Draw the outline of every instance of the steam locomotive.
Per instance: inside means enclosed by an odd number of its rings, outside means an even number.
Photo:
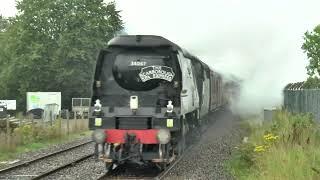
[[[136,163],[142,165],[148,163],[156,164],[159,168],[164,168],[184,152],[186,145],[186,134],[200,127],[204,122],[203,117],[228,103],[228,96],[225,92],[221,75],[211,69],[203,62],[174,43],[160,36],[144,35],[123,35],[116,37],[109,41],[106,49],[101,50],[97,60],[93,86],[89,122],[89,128],[93,130],[92,138],[96,142],[95,151],[97,157],[105,163],[108,169],[113,164],[121,164],[127,162]]]

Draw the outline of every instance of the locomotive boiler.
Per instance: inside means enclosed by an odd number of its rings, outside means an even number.
[[[227,100],[223,92],[223,84],[221,75],[211,69],[203,62],[174,43],[160,36],[144,35],[122,35],[114,38],[108,42],[107,48],[100,51],[96,65],[92,94],[92,101],[90,110],[89,125],[90,129],[94,130],[92,136],[96,144],[96,156],[109,167],[113,164],[121,164],[127,162],[139,164],[152,163],[164,168],[184,152],[186,145],[186,134],[198,128],[204,123],[202,117],[226,104]]]

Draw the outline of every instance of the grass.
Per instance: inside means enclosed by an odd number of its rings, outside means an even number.
[[[253,123],[253,120],[247,121],[247,129],[250,129],[248,141],[242,144],[233,151],[231,160],[227,162],[226,166],[236,179],[244,179],[248,180],[259,179],[265,180],[274,179],[288,180],[295,179],[311,180],[320,179],[320,131],[319,124],[314,122],[310,115],[306,114],[293,114],[278,110],[274,116],[272,122],[266,122],[261,124],[257,123]]]
[[[63,143],[71,140],[86,136],[90,133],[87,127],[88,120],[78,120],[77,124],[71,123],[76,121],[70,121],[69,130],[67,130],[67,126],[65,122],[61,120],[57,120],[52,126],[45,124],[26,124],[19,127],[13,130],[10,135],[6,134],[0,134],[0,161],[6,161],[11,159],[15,159],[21,153],[32,151],[50,146],[50,145]]]

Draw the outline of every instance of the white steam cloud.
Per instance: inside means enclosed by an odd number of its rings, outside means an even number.
[[[282,89],[287,83],[305,80],[307,59],[300,48],[303,42],[303,33],[308,30],[312,30],[320,21],[319,11],[320,1],[314,0],[297,1],[293,0],[268,0],[263,1],[249,0],[200,0],[196,1],[180,0],[116,0],[117,5],[125,22],[126,31],[130,34],[150,34],[163,36],[185,48],[190,51],[219,72],[235,75],[243,80],[243,89],[239,103],[240,111],[244,113],[251,112],[260,112],[262,108],[276,106],[282,104]]]
[[[239,106],[241,112],[256,112],[265,107],[276,106],[282,104],[282,89],[287,83],[305,80],[307,59],[300,48],[303,42],[303,33],[308,30],[312,30],[316,25],[320,24],[319,8],[320,0],[202,0],[193,1],[188,0],[116,0],[118,10],[122,10],[121,14],[124,20],[127,33],[132,34],[151,34],[163,36],[185,48],[200,58],[212,67],[220,72],[236,75],[244,81]],[[13,16],[16,12],[14,0],[0,0],[0,13],[6,16]]]

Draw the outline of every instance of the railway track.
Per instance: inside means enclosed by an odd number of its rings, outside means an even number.
[[[27,168],[41,161],[43,161],[49,158],[53,158],[56,156],[62,155],[63,153],[67,153],[68,151],[77,150],[77,149],[90,144],[94,142],[91,140],[80,144],[61,150],[45,155],[35,159],[31,160],[3,169],[0,170],[0,179],[3,177],[7,178],[8,177],[28,177],[31,179],[39,179],[47,176],[60,170],[85,160],[95,155],[92,153],[73,160],[70,162],[66,163],[62,165],[58,165],[53,168],[50,169],[40,173],[38,173],[35,175],[16,174],[14,173],[20,169]]]
[[[50,156],[51,159],[56,158],[55,154],[56,155],[72,150],[76,151],[80,150],[76,148],[78,148],[85,145],[89,145],[93,141],[87,141],[87,142],[65,149],[58,151],[24,163],[20,164],[4,169],[0,170],[0,179],[9,177],[9,179],[13,177],[14,178],[22,178],[35,180],[38,179],[50,179],[50,177],[58,177],[60,172],[66,172],[65,170],[69,169],[70,167],[74,167],[82,162],[91,158],[93,158],[94,154],[92,151],[88,152],[84,154],[76,156],[73,160],[62,164],[62,163],[53,167],[40,171],[36,172],[31,172],[33,175],[24,176],[23,174],[15,173],[15,170],[29,166],[42,160],[46,161]],[[197,143],[187,143],[189,144],[187,148],[184,153],[169,165],[164,171],[160,171],[159,169],[154,166],[143,169],[138,169],[135,164],[132,167],[136,168],[128,171],[126,170],[131,168],[125,165],[116,167],[115,169],[100,176],[98,179],[154,179],[161,180],[170,177],[169,174],[174,168],[192,149]],[[8,176],[2,174],[12,174]],[[73,154],[69,152],[71,154],[66,154],[68,155]],[[192,142],[197,142],[196,140]]]
[[[188,151],[192,149],[193,146],[189,146],[186,150],[186,152],[175,161],[166,169],[163,171],[153,179],[160,180],[161,180],[165,178],[171,170],[172,169],[174,168],[176,164],[177,164],[182,160],[186,153]]]
[[[137,169],[133,172],[129,172],[128,176],[127,172],[124,170],[128,168],[130,169],[131,168],[127,166],[121,167],[117,167],[113,170],[111,172],[107,172],[107,173],[98,178],[98,180],[115,179],[148,179],[161,180],[165,178],[168,174],[184,157],[187,153],[186,152],[190,151],[194,146],[195,145],[190,145],[180,157],[178,158],[164,170],[162,171],[161,171],[155,168],[157,167],[152,167],[141,169]]]
[[[61,166],[59,166],[51,170],[49,170],[32,178],[32,180],[37,180],[43,178],[44,178],[59,171],[69,167],[74,166],[74,165],[90,158],[94,156],[94,153],[92,153],[77,159],[71,162],[65,164]]]
[[[164,170],[155,172],[156,167],[154,167],[150,169],[148,168],[131,172],[127,175],[126,176],[127,173],[122,171],[129,167],[126,166],[124,167],[118,167],[121,168],[120,170],[116,168],[110,172],[108,172],[105,174],[99,177],[98,180],[113,179],[150,179],[161,180],[165,179],[173,168],[185,157],[188,152],[192,150],[192,148],[197,144],[193,142],[198,142],[197,139],[201,138],[195,134],[189,135],[189,138],[193,138],[192,139],[188,144],[187,142],[188,145],[183,154],[179,157]],[[208,124],[207,124],[201,129],[202,133],[204,133],[208,128]]]

